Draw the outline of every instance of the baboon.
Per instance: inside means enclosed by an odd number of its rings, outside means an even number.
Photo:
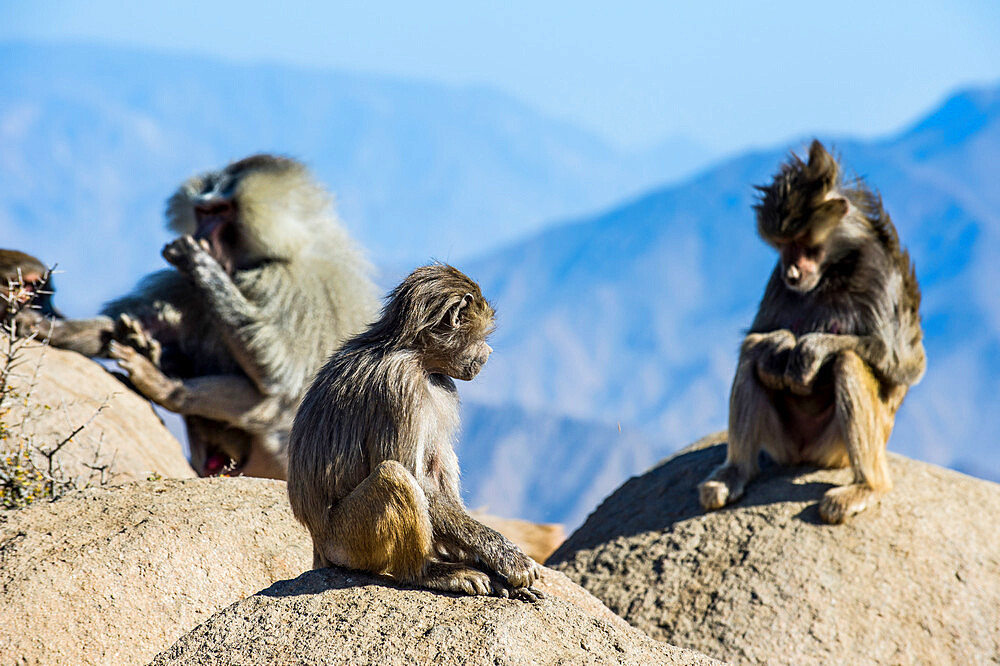
[[[51,277],[51,270],[37,258],[27,253],[9,249],[0,249],[0,296],[6,305],[15,297],[20,303],[16,310],[25,312],[25,320],[37,325],[39,317],[63,318],[62,314],[55,308],[52,298],[55,289]]]
[[[471,380],[478,374],[492,350],[485,341],[493,326],[493,310],[474,281],[450,265],[436,264],[418,268],[390,293],[380,319],[366,331],[346,342],[317,374],[296,415],[289,445],[288,493],[294,516],[310,530],[314,546],[314,568],[337,565],[389,576],[408,584],[463,594],[512,596],[532,601],[543,595],[531,586],[540,574],[539,566],[502,535],[470,517],[460,498],[458,461],[452,445],[459,425],[459,400],[453,379]]]
[[[830,468],[851,465],[854,479],[850,485],[830,489],[818,505],[822,520],[837,524],[871,505],[892,488],[886,460],[886,447],[896,412],[910,386],[921,380],[926,364],[919,313],[920,293],[914,268],[878,195],[860,179],[844,182],[837,162],[817,140],[812,142],[807,163],[793,154],[769,185],[757,188],[761,195],[755,208],[759,235],[780,253],[751,328],[742,345],[731,393],[727,459],[699,487],[701,504],[714,510],[741,497],[747,482],[758,473],[758,452],[762,448],[779,464],[810,463]]]
[[[376,317],[378,301],[368,265],[335,216],[330,197],[299,161],[268,155],[255,155],[186,181],[167,202],[168,227],[180,236],[163,248],[163,256],[173,267],[146,276],[132,293],[107,304],[97,319],[57,322],[50,343],[86,354],[116,358],[135,387],[150,400],[185,417],[193,467],[201,476],[222,473],[285,478],[285,449],[294,411],[313,374],[337,344],[362,329]]]

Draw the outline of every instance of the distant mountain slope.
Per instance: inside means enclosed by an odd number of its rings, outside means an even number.
[[[487,406],[463,403],[461,441],[457,449],[462,471],[462,484],[467,504],[472,508],[484,507],[493,513],[541,522],[562,522],[571,530],[580,524],[602,499],[616,489],[625,478],[654,464],[662,444],[632,429],[526,410],[515,406]]]
[[[646,431],[668,450],[725,425],[728,391],[742,330],[748,326],[776,256],[754,235],[752,184],[766,182],[786,153],[784,148],[734,158],[681,185],[664,189],[597,216],[551,230],[465,265],[497,306],[501,323],[493,341],[496,352],[480,378],[469,386],[467,396],[479,403],[516,404],[614,425],[617,421]],[[927,375],[903,406],[890,447],[939,464],[975,464],[984,476],[1000,474],[1000,451],[994,444],[1000,423],[995,397],[1000,393],[1000,194],[1000,88],[958,94],[914,127],[890,139],[869,143],[830,139],[848,166],[880,188],[905,244],[911,249],[924,292],[923,312],[930,361]]]
[[[66,273],[60,284],[63,308],[75,314],[91,313],[100,302],[130,287],[138,275],[163,265],[158,252],[167,236],[162,230],[162,202],[189,174],[256,151],[275,151],[305,159],[337,195],[344,220],[380,263],[420,262],[432,257],[452,259],[515,239],[556,218],[579,214],[688,171],[708,156],[689,142],[675,141],[639,154],[625,154],[570,124],[544,117],[512,99],[485,88],[459,88],[341,72],[279,66],[230,64],[205,58],[138,52],[118,48],[0,44],[0,245],[21,247],[59,265]]]

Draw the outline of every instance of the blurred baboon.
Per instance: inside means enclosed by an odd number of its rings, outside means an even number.
[[[186,418],[193,467],[202,475],[222,473],[285,478],[285,447],[295,409],[315,371],[338,344],[374,320],[378,304],[368,265],[334,215],[330,197],[301,163],[285,158],[258,154],[186,181],[167,202],[168,226],[181,236],[164,247],[163,255],[174,267],[146,276],[132,293],[107,304],[97,320],[65,322],[52,331],[52,343],[93,356],[106,355],[118,360],[136,388],[152,401]]]
[[[288,492],[294,515],[312,532],[315,567],[337,565],[391,576],[400,581],[429,588],[474,595],[494,594],[536,600],[541,594],[531,586],[539,574],[539,566],[502,535],[471,517],[460,500],[458,460],[452,448],[459,422],[459,401],[454,379],[471,380],[478,374],[492,350],[485,341],[493,326],[493,311],[475,282],[453,267],[437,264],[418,268],[392,291],[380,319],[365,332],[346,342],[318,373],[295,418],[289,446]]]
[[[793,155],[768,186],[758,188],[762,194],[756,208],[759,235],[781,253],[752,326],[743,343],[730,398],[728,458],[699,488],[701,504],[711,510],[740,498],[747,482],[757,474],[760,447],[782,464],[810,463],[825,467],[852,466],[853,484],[828,490],[818,508],[823,521],[836,524],[872,504],[891,489],[885,451],[896,413],[909,387],[920,380],[926,366],[919,312],[920,292],[908,253],[901,248],[896,231],[878,196],[860,180],[845,184],[836,161],[817,140],[812,142],[807,163]]]
[[[37,325],[39,317],[62,318],[62,314],[54,307],[52,296],[55,290],[52,280],[50,268],[35,257],[26,253],[9,249],[0,249],[0,298],[4,299],[0,306],[7,304],[13,299],[17,299],[18,305],[15,309],[20,312],[25,312],[26,321]]]

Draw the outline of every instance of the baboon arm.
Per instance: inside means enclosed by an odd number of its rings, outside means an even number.
[[[888,341],[880,335],[846,335],[830,333],[808,333],[800,337],[789,361],[789,373],[810,378],[828,358],[845,351],[854,351],[878,376],[891,383],[909,385],[918,382],[925,366],[923,344],[918,341],[915,345],[906,345]]]
[[[474,552],[490,538],[492,530],[474,519],[461,504],[444,491],[425,488],[425,494],[427,498],[432,527],[435,537],[452,544],[462,549]]]
[[[790,341],[793,345],[797,337],[790,330],[786,329],[776,329],[776,330],[765,332],[751,332],[744,339],[741,349],[742,353],[756,352],[763,351],[775,348],[783,348],[787,346]]]
[[[458,499],[451,496],[451,493],[434,488],[424,488],[428,504],[428,511],[435,540],[444,544],[451,552],[464,553],[470,562],[480,562],[516,587],[529,587],[541,575],[538,565],[500,533],[484,525],[470,516]]]
[[[265,434],[273,431],[275,423],[281,418],[282,407],[277,399],[263,396],[249,379],[238,375],[218,375],[200,377],[177,382],[170,396],[169,404],[161,405],[182,415],[200,416],[223,422],[255,434]]]
[[[27,331],[36,335],[39,340],[46,340],[54,347],[71,350],[89,357],[98,357],[107,356],[109,343],[113,336],[114,330],[114,323],[109,317],[101,316],[91,319],[55,319],[43,318],[32,312],[37,318],[21,320],[26,326]]]
[[[272,327],[265,324],[258,307],[247,299],[218,262],[189,236],[183,236],[165,247],[163,255],[181,271],[189,276],[210,310],[221,325],[227,346],[240,366],[261,392],[266,395],[275,392],[282,384],[277,378],[278,368],[271,367],[267,360],[279,356],[265,352],[284,346],[281,334]]]

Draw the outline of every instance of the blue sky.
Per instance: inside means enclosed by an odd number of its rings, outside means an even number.
[[[553,116],[568,119],[621,145],[644,148],[674,134],[693,138],[717,150],[729,151],[815,132],[872,136],[892,131],[911,120],[958,86],[1000,81],[1000,4],[994,0],[935,2],[620,2],[547,3],[512,1],[502,3],[382,2],[266,2],[255,0],[227,3],[182,0],[160,3],[67,0],[48,2],[0,2],[0,39],[98,42],[210,54],[238,61],[272,61],[422,79],[458,85],[488,85],[504,91]]]

